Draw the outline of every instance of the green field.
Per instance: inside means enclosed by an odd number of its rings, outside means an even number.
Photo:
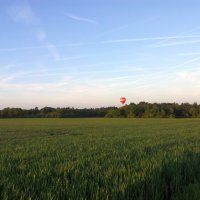
[[[183,199],[191,195],[195,199],[200,199],[199,193],[200,169],[200,119],[95,119],[0,119],[0,199],[69,199],[127,199],[152,200]]]

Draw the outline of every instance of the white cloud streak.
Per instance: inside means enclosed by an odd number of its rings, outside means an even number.
[[[160,44],[156,44],[151,46],[157,48],[163,47],[166,47],[175,46],[189,44],[196,44],[200,43],[200,40],[187,40],[189,41],[185,40],[187,41],[181,41],[171,42]]]
[[[185,36],[171,36],[155,37],[137,38],[132,38],[113,40],[107,40],[94,42],[78,43],[73,43],[59,44],[54,46],[57,47],[64,47],[77,46],[77,47],[81,46],[98,45],[109,44],[113,44],[135,42],[152,41],[167,39],[176,39],[193,38],[200,38],[200,35],[191,35],[187,36],[187,35]],[[33,46],[21,47],[1,48],[0,51],[0,52],[4,52],[19,51],[27,50],[36,49],[46,48],[46,45],[41,45],[37,46]],[[200,40],[196,40],[197,44],[198,42],[199,44]],[[196,41],[192,41],[193,44]],[[184,40],[183,42],[185,42]],[[189,41],[188,42],[189,44]]]
[[[45,72],[47,71],[41,70],[36,72],[34,71],[26,71],[28,72],[23,71],[15,72],[16,73],[9,75],[11,74],[2,74],[0,77],[0,83],[5,82],[3,83],[8,83],[13,81],[14,80],[18,78],[26,77],[30,77],[35,76],[35,77],[39,76],[43,76],[47,75],[47,76],[49,75]]]
[[[133,38],[123,39],[111,40],[101,41],[98,43],[102,44],[117,43],[135,42],[146,41],[158,40],[169,39],[178,39],[193,38],[200,38],[200,35],[188,35],[184,36],[168,36],[158,37],[154,37],[138,38]]]
[[[171,38],[168,38],[164,39],[155,44],[154,44],[150,46],[157,47],[164,47],[166,43],[167,44],[171,44],[171,42],[168,42],[172,39]],[[185,32],[181,32],[183,33],[177,35],[177,37],[181,37],[182,35],[186,35],[190,34],[191,36],[191,33],[195,31],[200,29],[200,27],[197,27],[193,29]],[[172,44],[174,45],[170,45],[173,46],[178,44]]]
[[[58,51],[56,46],[53,44],[49,43],[47,46],[47,48],[50,53],[54,59],[56,61],[60,60],[60,55]]]
[[[75,15],[69,14],[65,14],[67,17],[73,20],[80,22],[84,22],[92,24],[97,24],[97,22],[95,20],[83,17],[82,17]]]

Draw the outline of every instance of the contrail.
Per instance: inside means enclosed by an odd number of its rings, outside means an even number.
[[[155,37],[137,38],[118,39],[116,40],[107,40],[94,42],[78,43],[70,43],[54,45],[57,47],[75,46],[84,46],[95,45],[110,44],[125,43],[132,42],[149,41],[157,40],[172,39],[178,39],[195,38],[200,38],[200,35],[188,35],[184,36],[171,36]],[[21,51],[26,50],[37,49],[46,48],[46,45],[42,45],[38,46],[33,46],[21,47],[3,48],[0,49],[0,52],[4,52]],[[193,40],[192,42],[194,42]]]

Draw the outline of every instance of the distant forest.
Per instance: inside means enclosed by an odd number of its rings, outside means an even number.
[[[9,108],[10,107],[0,110],[0,118],[70,118],[81,117],[79,118],[86,117],[99,117],[122,118],[196,118],[200,117],[200,104],[194,103],[193,104],[185,103],[180,104],[176,103],[155,103],[141,102],[137,104],[131,103],[118,108],[116,107],[88,108],[81,109],[73,108],[58,108],[46,107],[39,109],[37,107],[33,109]]]

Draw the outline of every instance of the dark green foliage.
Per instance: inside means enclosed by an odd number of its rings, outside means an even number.
[[[141,102],[137,104],[131,103],[128,105],[123,106],[119,108],[115,107],[99,108],[86,108],[82,109],[68,108],[70,107],[64,108],[57,108],[45,107],[41,109],[36,108],[27,110],[28,109],[14,108],[7,108],[0,110],[0,118],[75,118],[80,117],[78,118],[89,117],[99,117],[122,118],[200,118],[200,106],[196,103],[192,104],[186,103],[179,104],[175,103],[153,103]]]
[[[0,199],[107,199],[164,200],[168,200],[177,193],[182,193],[187,186],[200,180],[200,119],[142,119],[94,119],[0,119]]]
[[[200,198],[200,182],[194,181],[196,182],[189,184],[186,188],[185,186],[184,190],[178,193],[173,196],[172,200],[199,200]]]
[[[0,118],[74,118],[81,117],[79,118],[86,117],[104,117],[108,111],[109,109],[110,111],[111,107],[105,108],[92,108],[86,109],[64,108],[57,108],[45,107],[39,110],[37,107],[35,109],[31,109],[11,108],[5,108],[1,110],[0,111]]]
[[[186,103],[179,104],[175,103],[153,103],[141,102],[137,104],[132,103],[128,105],[118,108],[118,110],[114,109],[109,110],[107,114],[106,113],[106,117],[114,117],[143,118],[195,118],[200,117],[200,105],[196,104],[197,103],[192,104]]]

